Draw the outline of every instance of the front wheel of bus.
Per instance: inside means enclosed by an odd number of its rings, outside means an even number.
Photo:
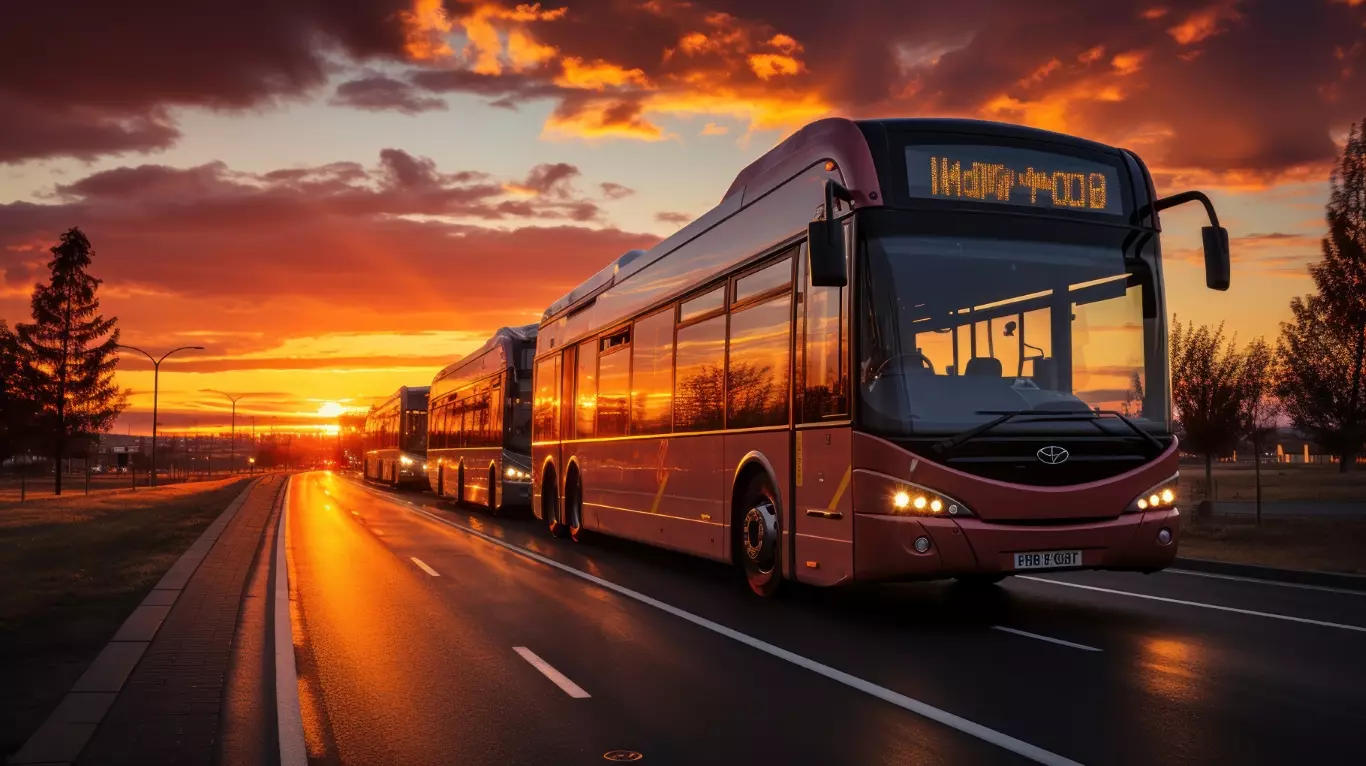
[[[781,567],[780,540],[776,494],[764,476],[756,476],[751,481],[745,492],[739,509],[741,513],[738,544],[740,558],[750,589],[758,595],[768,597],[776,594],[782,582]]]

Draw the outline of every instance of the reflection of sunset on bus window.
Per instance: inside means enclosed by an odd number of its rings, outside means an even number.
[[[572,438],[592,438],[596,432],[597,382],[597,340],[579,344],[577,354],[577,365],[574,397],[575,407],[575,431]]]
[[[671,307],[637,322],[633,332],[631,375],[631,434],[656,434],[670,432],[672,425],[673,348],[674,311]]]
[[[723,383],[722,372],[724,363],[726,319],[724,314],[677,330],[675,401],[675,431],[703,431],[720,429],[723,424]]]
[[[786,296],[734,313],[731,318],[729,364],[726,381],[727,413],[727,427],[738,428],[784,424],[788,422],[787,394],[790,372],[789,362],[791,298]]]
[[[623,349],[617,352],[599,355],[599,364],[597,404],[597,437],[627,436],[629,415],[628,404],[630,359],[629,351]]]
[[[1122,298],[1074,306],[1072,335],[1074,390],[1078,397],[1093,407],[1119,411],[1135,392],[1134,380],[1142,381],[1144,377],[1144,348],[1141,287],[1129,287]]]

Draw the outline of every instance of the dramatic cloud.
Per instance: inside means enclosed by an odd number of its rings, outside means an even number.
[[[219,109],[245,109],[312,92],[327,80],[329,54],[358,60],[406,58],[402,12],[409,8],[409,0],[329,0],[325,2],[257,2],[201,3],[178,0],[145,0],[134,3],[79,0],[57,3],[25,0],[6,4],[0,42],[0,161],[11,162],[28,157],[77,156],[161,149],[176,139],[176,129],[166,110],[170,107],[198,106]]]
[[[0,205],[0,315],[23,315],[28,288],[42,276],[48,248],[65,228],[77,222],[96,244],[95,273],[106,280],[105,309],[122,317],[130,342],[181,339],[177,333],[195,332],[218,357],[270,350],[285,336],[347,332],[490,329],[511,320],[528,321],[568,288],[626,250],[652,244],[656,237],[578,223],[596,221],[597,206],[570,185],[579,169],[564,163],[537,165],[523,178],[507,182],[477,171],[446,172],[429,159],[386,148],[374,166],[346,162],[245,174],[218,162],[185,169],[149,164],[102,171],[56,187],[50,204],[19,202]]]
[[[621,184],[610,182],[605,182],[600,184],[600,188],[604,197],[610,200],[615,200],[624,198],[635,194],[635,190]]]
[[[382,76],[373,76],[348,81],[339,85],[329,103],[339,106],[346,106],[369,111],[393,110],[412,115],[428,111],[446,110],[448,106],[444,100],[438,97],[422,94],[409,83]]]

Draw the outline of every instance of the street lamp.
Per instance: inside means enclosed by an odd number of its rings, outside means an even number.
[[[154,401],[152,431],[152,444],[151,467],[149,482],[150,486],[156,486],[156,469],[157,421],[159,382],[159,366],[169,356],[182,350],[204,350],[204,347],[194,346],[180,347],[167,352],[158,359],[146,351],[139,348],[117,343],[117,347],[139,352],[148,358],[154,364]]]
[[[230,463],[232,467],[232,472],[235,473],[235,407],[238,400],[250,394],[240,394],[236,396],[220,391],[208,389],[203,389],[204,392],[214,393],[222,395],[228,398],[232,404]]]

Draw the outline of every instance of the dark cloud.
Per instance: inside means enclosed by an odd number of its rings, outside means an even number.
[[[360,60],[402,57],[405,41],[402,12],[409,6],[408,0],[245,0],[223,3],[146,0],[132,3],[80,0],[53,3],[25,0],[5,4],[0,41],[0,162],[65,155],[85,158],[99,154],[162,149],[177,137],[166,108],[193,105],[218,109],[243,109],[309,93],[326,81],[330,53]]]
[[[423,112],[447,110],[448,106],[444,100],[438,97],[421,94],[409,83],[383,76],[371,76],[348,81],[339,85],[329,103],[333,105],[350,107],[368,111],[396,111],[413,116]]]

